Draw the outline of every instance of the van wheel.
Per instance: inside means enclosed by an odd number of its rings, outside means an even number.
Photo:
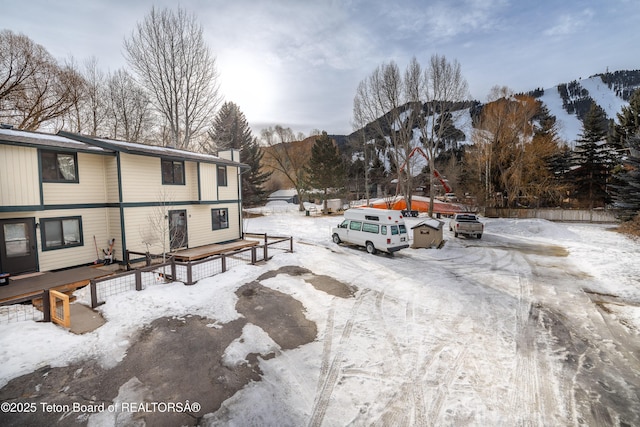
[[[366,242],[366,248],[367,252],[371,254],[375,254],[376,253],[376,249],[372,242]]]
[[[341,241],[338,235],[339,234],[333,234],[332,238],[334,243],[338,244],[342,242]]]

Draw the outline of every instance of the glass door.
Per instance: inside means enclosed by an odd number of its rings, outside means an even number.
[[[188,247],[187,218],[186,210],[171,210],[169,213],[169,226],[170,248],[171,250]]]
[[[37,271],[37,257],[35,227],[35,218],[24,218],[22,219],[16,219],[0,220],[0,272],[15,274]]]

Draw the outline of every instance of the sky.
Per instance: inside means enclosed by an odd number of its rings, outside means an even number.
[[[640,68],[638,56],[640,43],[640,3],[636,0],[545,0],[533,1],[511,0],[350,0],[282,1],[237,0],[231,1],[181,0],[59,0],[54,3],[44,0],[31,0],[27,2],[5,2],[0,9],[0,28],[26,35],[61,61],[72,57],[79,63],[95,56],[102,71],[112,72],[127,65],[123,55],[123,42],[154,7],[175,9],[179,6],[196,15],[216,61],[223,98],[238,105],[255,133],[266,127],[278,124],[306,134],[319,129],[335,135],[353,132],[352,107],[357,86],[381,64],[393,61],[403,70],[414,55],[424,67],[432,55],[438,54],[459,62],[473,99],[485,101],[493,85],[506,86],[517,92],[543,88],[604,72]]]

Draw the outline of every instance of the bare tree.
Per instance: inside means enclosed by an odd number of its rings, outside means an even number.
[[[13,124],[20,129],[29,130],[38,130],[41,125],[64,117],[77,101],[80,92],[78,88],[83,84],[83,79],[72,66],[60,66],[44,48],[22,35],[17,35],[10,31],[5,30],[0,33],[0,119]]]
[[[468,179],[476,181],[478,193],[484,196],[485,206],[516,206],[521,204],[536,205],[542,200],[557,199],[564,189],[552,174],[550,162],[561,153],[554,122],[545,117],[540,101],[525,95],[514,95],[507,87],[494,87],[489,97],[490,102],[484,106],[478,123],[472,135],[474,147],[466,152],[466,162],[475,173]]]
[[[370,166],[368,143],[367,137],[365,129],[367,122],[365,113],[361,104],[362,100],[357,96],[354,98],[353,113],[353,123],[352,125],[355,131],[357,131],[356,140],[352,142],[357,146],[361,142],[363,151],[364,173],[364,180],[366,204],[369,205],[370,199],[370,186],[369,173],[371,165]]]
[[[106,85],[104,73],[98,67],[98,60],[94,57],[85,61],[82,68],[78,66],[73,58],[69,58],[66,62],[66,66],[71,69],[76,70],[82,77],[82,83],[73,88],[75,92],[74,96],[75,102],[64,117],[64,122],[61,127],[77,133],[81,133],[95,136],[104,134],[105,130],[104,123],[107,115],[105,97],[105,85]]]
[[[25,84],[37,74],[40,63],[47,60],[48,54],[43,47],[35,43],[25,35],[18,35],[9,30],[2,30],[0,33],[0,100],[2,103],[2,110],[6,109],[5,104],[12,94],[20,92]]]
[[[273,128],[262,129],[261,136],[262,140],[266,147],[263,158],[265,166],[281,173],[294,188],[298,196],[300,205],[299,210],[304,211],[303,199],[302,199],[306,183],[306,172],[305,167],[309,158],[309,152],[304,145],[304,135],[299,135],[296,137],[291,129],[277,125]]]
[[[420,66],[414,57],[409,67],[411,78],[407,77],[407,81],[410,85],[410,92],[412,101],[419,102],[423,107],[417,117],[422,141],[428,158],[430,183],[429,198],[429,216],[433,215],[435,192],[435,161],[444,145],[444,140],[450,130],[443,118],[453,116],[453,121],[466,111],[456,109],[456,103],[468,100],[468,85],[462,74],[460,65],[457,61],[449,62],[446,57],[435,54],[430,59],[429,66],[421,72]]]
[[[166,126],[166,145],[178,148],[188,149],[192,140],[202,136],[220,101],[218,78],[215,60],[205,42],[202,29],[196,20],[196,16],[180,8],[175,12],[168,9],[158,11],[154,7],[144,21],[139,23],[129,39],[124,40],[125,58],[149,93]]]
[[[151,105],[146,93],[135,81],[131,75],[124,69],[120,69],[108,77],[107,90],[108,109],[110,121],[110,136],[114,138],[118,138],[133,142],[143,142],[145,135],[145,130],[151,127]]]
[[[147,257],[150,257],[152,248],[160,249],[163,263],[166,261],[168,255],[171,250],[185,246],[187,237],[184,233],[176,232],[176,228],[172,226],[170,215],[171,213],[171,208],[175,203],[173,195],[169,192],[165,190],[160,190],[157,196],[157,202],[152,211],[147,217],[147,222],[139,231],[141,242],[146,247]]]
[[[365,127],[365,135],[369,132],[376,138],[386,141],[391,147],[390,155],[397,174],[397,179],[408,208],[411,206],[412,180],[413,175],[408,157],[411,150],[412,133],[416,105],[408,103],[411,99],[406,83],[394,61],[377,67],[371,75],[359,84],[354,101],[354,122],[360,124],[368,123]],[[401,170],[404,164],[405,170]],[[366,144],[366,135],[364,140]]]
[[[84,67],[85,92],[86,118],[89,134],[97,136],[101,133],[107,116],[107,104],[105,100],[105,95],[106,79],[104,74],[98,67],[98,61],[94,56],[85,62]]]

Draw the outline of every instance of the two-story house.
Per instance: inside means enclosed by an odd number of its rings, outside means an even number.
[[[0,272],[15,274],[39,271],[48,271],[92,263],[103,256],[102,251],[115,238],[114,253],[116,260],[123,260],[126,251],[160,253],[186,247],[193,247],[239,239],[242,235],[242,209],[240,172],[248,166],[240,164],[238,151],[223,152],[216,156],[174,149],[85,136],[61,131],[55,135],[0,128]]]

